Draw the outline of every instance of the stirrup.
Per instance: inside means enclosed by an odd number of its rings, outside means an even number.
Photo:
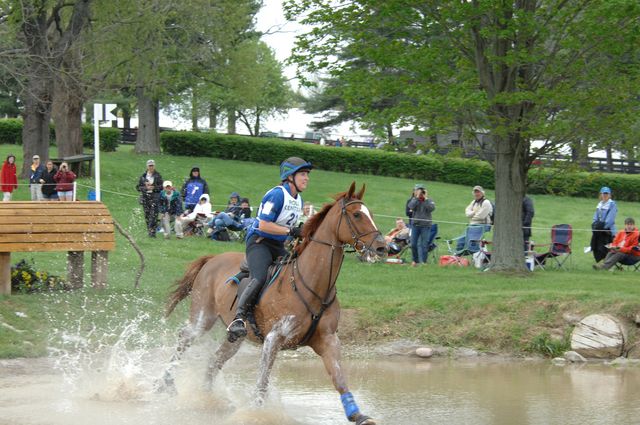
[[[236,318],[228,325],[227,329],[227,337],[228,341],[232,343],[241,338],[245,337],[247,334],[247,329],[244,320],[240,318]],[[236,322],[240,323],[242,327],[237,327]],[[236,327],[233,330],[232,327]]]

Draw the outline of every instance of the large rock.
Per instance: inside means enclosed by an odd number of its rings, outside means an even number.
[[[563,358],[572,363],[577,363],[586,362],[586,360],[583,356],[578,353],[574,351],[568,351],[566,352],[565,352]]]
[[[424,358],[430,358],[432,357],[434,353],[433,349],[432,349],[428,347],[420,347],[415,350],[415,354],[419,357]]]
[[[571,349],[585,357],[605,359],[610,358],[616,358],[622,355],[626,337],[624,329],[622,325],[615,317],[605,314],[595,314],[586,317],[580,321],[573,330],[571,338]]]

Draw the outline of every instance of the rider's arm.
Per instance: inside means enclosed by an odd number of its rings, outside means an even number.
[[[286,235],[290,232],[288,227],[279,225],[273,222],[264,220],[260,220],[258,229],[266,233],[274,234],[279,235]]]

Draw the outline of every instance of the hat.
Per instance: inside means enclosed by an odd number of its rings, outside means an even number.
[[[604,186],[600,189],[600,193],[603,194],[611,194],[611,189],[609,187],[605,186]]]
[[[32,159],[34,160],[36,159],[40,159],[40,156],[36,154],[37,155],[33,155]]]
[[[151,159],[147,161],[146,165],[148,166],[153,165],[155,166],[155,161],[152,159]]]
[[[418,183],[414,185],[414,190],[421,189],[426,189],[424,184],[422,183]]]
[[[165,180],[163,183],[163,187],[166,187],[173,186],[172,182],[168,180]]]
[[[483,188],[481,187],[483,186],[476,185],[475,187],[474,185],[472,192],[478,191],[484,194],[485,192]]]

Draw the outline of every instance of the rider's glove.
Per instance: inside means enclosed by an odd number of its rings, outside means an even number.
[[[293,227],[289,229],[289,231],[288,235],[295,239],[296,238],[300,238],[301,236],[302,229],[302,225],[298,225],[300,226]]]

